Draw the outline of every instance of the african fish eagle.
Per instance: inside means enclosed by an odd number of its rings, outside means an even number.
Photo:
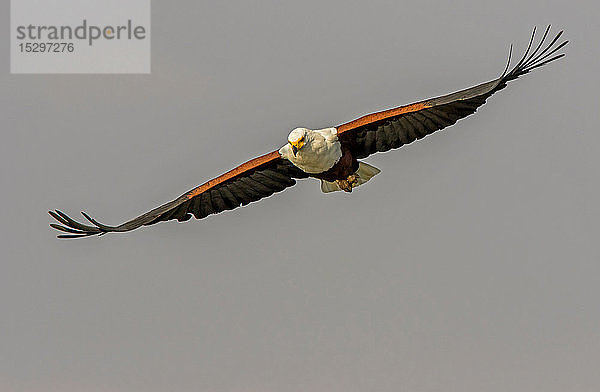
[[[288,136],[287,143],[279,149],[249,161],[185,193],[178,198],[118,226],[108,226],[98,222],[82,211],[83,216],[94,226],[85,225],[74,220],[59,210],[49,211],[50,215],[62,224],[51,223],[50,227],[69,234],[58,235],[58,238],[77,238],[116,232],[127,232],[139,227],[173,219],[186,222],[193,215],[198,219],[256,201],[295,184],[296,180],[311,177],[320,179],[322,192],[342,191],[349,192],[379,173],[379,169],[358,160],[377,152],[383,152],[400,147],[453,124],[458,120],[475,112],[492,94],[506,87],[507,83],[535,69],[562,57],[565,53],[555,54],[569,42],[557,43],[563,32],[558,33],[550,43],[544,46],[551,26],[548,26],[535,49],[531,50],[535,37],[535,27],[524,56],[509,72],[511,55],[501,76],[493,80],[461,91],[411,104],[367,115],[338,126],[317,130],[296,127]]]

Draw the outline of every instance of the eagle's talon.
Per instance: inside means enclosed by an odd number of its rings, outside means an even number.
[[[351,175],[347,177],[347,182],[353,187],[358,186],[358,178],[355,174],[351,174]]]
[[[336,182],[340,189],[341,189],[346,192],[351,193],[352,191],[352,184],[347,180],[336,180]]]

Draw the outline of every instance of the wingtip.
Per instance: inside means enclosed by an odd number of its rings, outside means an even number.
[[[87,237],[100,234],[104,231],[102,227],[93,227],[84,225],[74,220],[60,210],[57,209],[53,211],[48,211],[49,215],[53,217],[59,224],[55,223],[50,223],[51,228],[70,234],[62,234],[57,236],[57,238],[66,239]]]
[[[536,68],[540,67],[564,56],[564,54],[562,54],[550,57],[555,53],[564,47],[569,41],[566,41],[559,44],[556,44],[564,32],[564,30],[560,30],[548,44],[546,44],[546,39],[550,31],[552,25],[548,24],[541,38],[533,50],[532,46],[534,42],[537,29],[537,26],[534,26],[530,40],[523,56],[510,71],[503,75],[504,82],[515,79],[521,75],[525,74]]]

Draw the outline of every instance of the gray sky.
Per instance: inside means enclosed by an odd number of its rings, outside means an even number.
[[[9,75],[8,55],[1,64],[0,82],[2,205],[0,296],[0,390],[5,391],[489,391],[593,391],[600,387],[600,269],[598,245],[600,139],[598,99],[600,52],[597,2],[483,1],[456,0],[451,2],[339,2],[253,3],[154,2],[152,16],[152,75]],[[321,194],[317,180],[310,180],[250,206],[185,224],[169,222],[120,235],[74,241],[56,241],[46,210],[58,208],[73,214],[85,209],[102,222],[114,225],[148,210],[242,162],[281,146],[292,127],[329,127],[371,112],[458,90],[493,78],[502,71],[510,42],[522,54],[533,26],[550,22],[566,30],[567,58],[518,80],[490,99],[478,113],[415,144],[366,159],[383,173],[351,194]],[[2,23],[8,23],[8,2],[1,3]],[[0,49],[8,54],[7,34]]]

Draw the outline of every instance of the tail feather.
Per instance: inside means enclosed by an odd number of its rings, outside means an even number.
[[[355,174],[357,178],[358,182],[353,188],[368,182],[371,178],[380,173],[380,169],[368,164],[363,162],[359,162],[359,167]],[[342,190],[337,184],[336,182],[332,182],[321,180],[321,188],[322,192],[327,193],[338,191]]]
[[[328,193],[342,190],[339,187],[336,182],[331,182],[323,180],[321,180],[321,191],[324,193]]]
[[[363,162],[359,162],[359,167],[356,173],[355,173],[357,176],[359,181],[358,185],[364,184],[368,181],[373,177],[381,172],[381,170],[373,166]]]

